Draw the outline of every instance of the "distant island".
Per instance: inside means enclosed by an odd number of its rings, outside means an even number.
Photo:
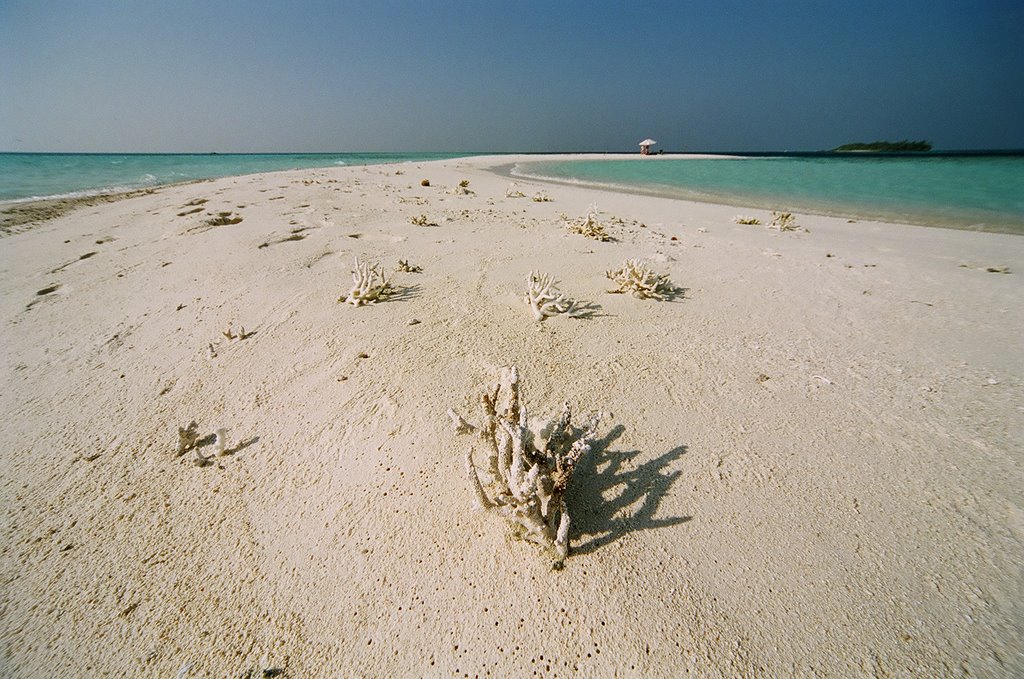
[[[866,151],[875,152],[927,152],[931,150],[932,146],[930,142],[924,140],[916,141],[903,140],[898,142],[878,141],[867,143],[855,143],[845,144],[832,150],[838,152]]]

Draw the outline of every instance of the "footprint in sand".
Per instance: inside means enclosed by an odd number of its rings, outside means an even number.
[[[183,211],[176,214],[178,217],[185,216],[203,211],[203,205],[210,200],[206,198],[196,198],[187,202],[182,206]],[[191,209],[184,209],[185,208],[193,208]]]
[[[25,310],[28,311],[35,305],[39,303],[61,288],[61,284],[55,284],[41,289],[36,292],[36,299],[33,300],[26,305]]]
[[[99,253],[95,251],[91,251],[79,256],[77,259],[69,261],[49,271],[50,275],[51,274],[57,273],[78,262],[84,260],[88,259]]]
[[[242,216],[230,211],[221,211],[211,218],[206,220],[206,224],[210,226],[221,226],[238,224],[243,220]]]
[[[316,227],[307,227],[292,228],[289,235],[283,237],[275,240],[266,241],[258,246],[258,249],[263,249],[273,245],[295,241],[300,241],[306,238],[307,234],[303,233]]]

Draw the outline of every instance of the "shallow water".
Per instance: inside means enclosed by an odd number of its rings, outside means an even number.
[[[76,196],[123,191],[186,181],[283,170],[443,159],[468,155],[463,153],[361,153],[311,154],[66,154],[44,153],[0,153],[0,201]]]
[[[745,205],[767,209],[808,212],[862,219],[873,219],[966,229],[1024,233],[1024,154],[937,154],[906,156],[819,155],[693,159],[663,157],[620,160],[590,160],[520,163],[512,174],[710,202]]]

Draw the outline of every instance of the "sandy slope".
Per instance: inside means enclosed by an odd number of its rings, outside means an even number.
[[[800,216],[809,232],[781,233],[731,223],[732,215],[759,211],[518,182],[528,195],[543,187],[554,202],[504,198],[508,180],[484,169],[510,160],[480,158],[427,164],[296,171],[178,186],[71,213],[0,241],[2,359],[0,668],[5,676],[252,676],[271,668],[290,676],[1009,676],[1024,671],[1022,651],[1024,528],[1021,462],[1024,437],[1024,238]],[[451,434],[444,412],[449,406],[475,418],[477,394],[508,363],[520,367],[532,413],[552,413],[563,399],[608,413],[598,451],[581,465],[571,496],[573,554],[559,573],[532,547],[510,540],[500,518],[474,512],[461,464],[465,441]],[[424,272],[395,274],[397,299],[362,309],[342,304],[354,254],[393,267],[406,258]],[[687,292],[670,303],[609,294],[604,272],[628,257],[644,257]],[[594,305],[590,318],[534,321],[521,299],[531,268],[556,274],[566,294]],[[223,425],[243,448],[203,469],[175,455],[176,429],[194,419],[204,435]],[[558,213],[579,217],[595,202],[617,241],[602,244],[567,232]],[[207,211],[239,213],[239,224],[206,228]],[[230,325],[256,334],[231,344],[220,335]],[[446,193],[465,177],[475,196]],[[423,213],[440,226],[412,226],[408,218]],[[201,197],[204,211],[179,216]],[[1010,266],[1010,275],[985,272],[987,266]]]

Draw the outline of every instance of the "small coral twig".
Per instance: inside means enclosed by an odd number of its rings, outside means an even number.
[[[195,447],[199,437],[198,430],[198,424],[193,420],[186,428],[178,427],[178,438],[177,455],[180,456],[187,452]]]
[[[352,276],[353,285],[348,295],[343,301],[356,306],[360,306],[375,303],[387,297],[392,291],[391,285],[386,279],[378,264],[360,263],[358,256],[355,260],[355,271]]]
[[[425,214],[421,214],[421,215],[410,218],[410,223],[414,225],[421,226],[437,226],[438,224],[434,222],[429,221]]]
[[[450,193],[457,195],[472,195],[475,193],[468,188],[470,181],[465,179],[460,181],[458,185],[453,188]]]
[[[222,456],[228,454],[230,451],[227,444],[228,439],[227,434],[228,430],[225,428],[218,428],[215,432],[215,440],[214,445],[218,456]]]
[[[739,215],[733,217],[732,221],[737,224],[746,225],[761,225],[761,220],[755,217],[750,217]]]
[[[513,183],[507,188],[505,196],[508,198],[521,198],[526,197],[524,193],[518,189],[515,183]]]
[[[473,460],[473,447],[468,448],[465,458],[465,468],[477,502],[482,509],[495,511],[521,531],[522,537],[552,551],[558,567],[568,555],[570,519],[565,498],[576,464],[580,458],[589,452],[596,436],[600,414],[593,414],[580,429],[571,426],[571,411],[568,403],[564,404],[561,414],[538,430],[530,428],[526,408],[522,401],[517,369],[502,369],[498,384],[482,396],[483,424],[479,427],[472,425],[452,410],[447,411],[456,434],[473,434],[483,441],[488,452],[488,481],[483,483]]]
[[[607,233],[597,217],[597,207],[592,205],[588,210],[586,217],[574,221],[568,220],[567,228],[573,233],[577,233],[589,238],[603,242],[611,241],[611,236]]]
[[[542,191],[538,191],[530,198],[534,202],[552,202],[553,199],[548,196],[547,194]]]
[[[786,212],[780,212],[772,211],[772,219],[767,228],[772,229],[776,229],[781,232],[790,231],[795,231],[799,228],[792,213]]]
[[[229,325],[227,331],[222,331],[222,335],[230,342],[246,340],[256,333],[254,332],[247,333],[243,325],[241,326],[238,334],[234,333],[230,324]]]
[[[553,279],[550,275],[531,272],[527,280],[528,288],[524,301],[530,305],[536,320],[542,321],[547,317],[558,314],[571,312],[575,302],[562,296],[557,287],[558,282]]]
[[[421,273],[422,269],[420,266],[412,265],[406,260],[399,260],[397,270],[408,273]]]
[[[631,293],[635,296],[642,298],[651,298],[661,300],[675,289],[666,274],[656,274],[644,264],[636,260],[631,259],[625,261],[619,269],[606,272],[606,276],[618,284],[617,289],[608,292],[615,293]]]

